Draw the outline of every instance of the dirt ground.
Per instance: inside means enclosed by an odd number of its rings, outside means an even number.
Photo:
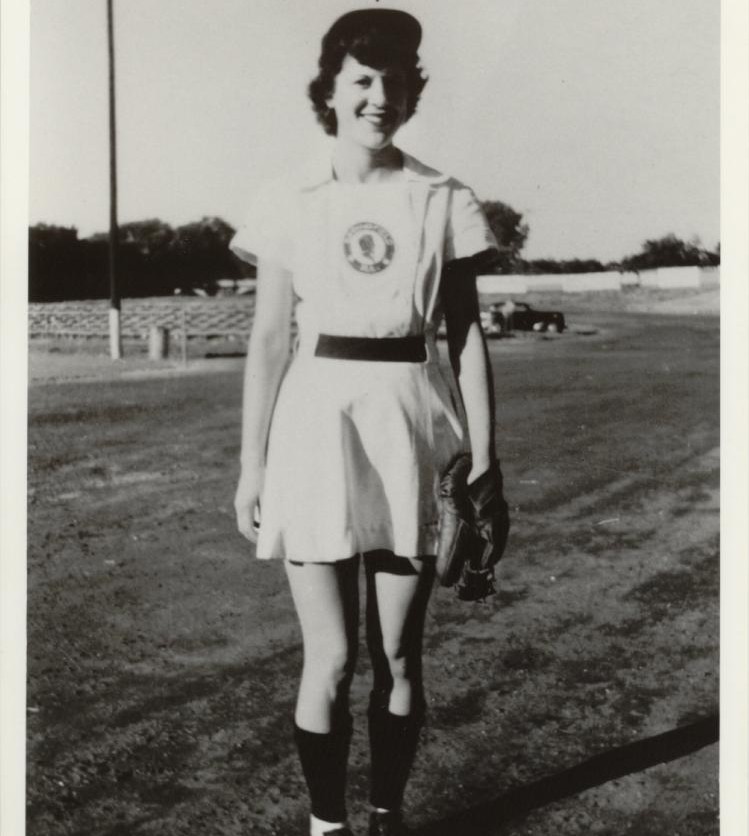
[[[448,589],[434,591],[427,626],[426,659],[429,717],[406,802],[414,833],[501,836],[707,836],[718,833],[717,729],[718,555],[718,320],[713,314],[675,315],[606,311],[582,300],[569,304],[570,333],[553,337],[523,335],[490,345],[499,404],[497,436],[513,518],[512,538],[499,570],[500,594],[482,605],[460,603]],[[33,836],[236,836],[305,833],[306,802],[290,734],[301,642],[281,565],[257,562],[234,528],[231,503],[236,474],[242,360],[238,358],[193,361],[188,370],[131,359],[114,370],[88,350],[32,346],[29,402],[28,833]],[[348,793],[353,824],[362,834],[368,777],[364,714],[370,671],[363,647],[353,694],[357,716]]]

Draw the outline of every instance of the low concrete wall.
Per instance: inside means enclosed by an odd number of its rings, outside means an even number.
[[[638,286],[663,289],[712,288],[719,286],[720,268],[682,267],[674,267],[634,272],[609,271],[592,273],[528,275],[523,274],[503,275],[487,275],[479,276],[477,285],[480,293],[524,294],[530,292],[553,291],[571,293],[579,292],[620,290],[624,287],[634,287]]]
[[[622,275],[618,272],[608,271],[606,272],[600,272],[580,274],[566,274],[562,276],[562,287],[565,292],[581,292],[605,290],[620,290],[622,283]]]
[[[619,290],[621,286],[621,275],[617,272],[601,272],[597,273],[573,274],[507,275],[479,275],[477,285],[479,292],[490,293],[520,294],[531,292],[584,292],[598,290]]]
[[[640,272],[641,286],[646,287],[653,287],[661,289],[686,288],[701,288],[702,271],[701,267],[693,267],[680,267],[662,268]]]
[[[701,284],[702,269],[698,267],[675,267],[665,269],[659,268],[657,271],[660,288],[699,288]]]
[[[477,277],[477,287],[479,292],[489,294],[497,293],[518,294],[523,294],[528,292],[527,276],[521,275],[499,275],[491,274],[489,275],[482,275]]]
[[[653,288],[658,287],[658,283],[657,270],[654,269],[650,270],[643,270],[639,272],[639,285],[643,287],[648,287]]]
[[[478,277],[477,286],[481,293],[506,293],[519,294],[531,292],[560,292],[564,290],[562,275],[521,275],[484,275]]]

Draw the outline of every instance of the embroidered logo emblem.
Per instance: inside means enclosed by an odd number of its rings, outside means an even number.
[[[392,236],[384,227],[372,222],[360,222],[349,228],[344,237],[343,249],[347,260],[357,271],[367,274],[379,272],[387,268],[393,258],[395,246]]]

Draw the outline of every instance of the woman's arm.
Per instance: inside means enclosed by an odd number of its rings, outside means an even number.
[[[253,527],[253,516],[257,507],[262,486],[267,441],[273,409],[290,351],[290,325],[293,297],[291,274],[280,266],[261,259],[258,264],[258,274],[255,311],[245,368],[242,417],[241,472],[235,500],[238,528],[243,535],[253,541],[257,539]]]
[[[472,468],[468,478],[469,484],[487,470],[496,459],[494,432],[495,405],[492,376],[485,339],[481,328],[478,295],[476,287],[476,265],[474,259],[467,258],[451,261],[443,271],[441,289],[446,321],[449,357],[458,384],[466,415],[472,455]]]

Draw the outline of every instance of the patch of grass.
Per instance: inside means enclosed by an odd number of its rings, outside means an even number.
[[[88,408],[74,408],[70,410],[51,412],[31,412],[29,416],[29,426],[61,426],[71,424],[79,425],[87,423],[107,423],[113,421],[128,421],[148,413],[148,408],[140,404],[127,404],[123,403],[106,406],[102,404],[93,405]]]
[[[442,728],[449,728],[458,727],[478,721],[482,715],[488,692],[482,688],[473,688],[458,696],[445,705],[435,705],[430,708],[430,721]]]
[[[614,678],[619,667],[618,660],[613,655],[564,660],[560,663],[563,679],[568,686],[579,684],[587,685],[608,682]]]
[[[700,810],[688,814],[684,821],[685,833],[698,834],[701,836],[708,836],[717,835],[719,831],[719,818],[718,809],[712,810]],[[717,807],[717,801],[715,806]]]
[[[695,544],[681,549],[679,553],[680,562],[685,565],[690,567],[696,563],[701,563],[703,562],[716,565],[719,563],[720,543],[720,535],[718,533],[707,542]]]
[[[498,589],[497,597],[497,601],[500,607],[508,607],[518,602],[525,600],[529,596],[529,591],[528,587],[523,587],[521,588],[512,589],[502,588]]]
[[[618,831],[622,836],[665,836],[674,832],[674,823],[672,818],[666,818],[656,810],[648,809],[628,818],[626,825],[623,821],[621,824],[625,829]],[[699,836],[704,836],[701,832]]]
[[[636,728],[640,727],[643,721],[649,715],[654,704],[669,694],[668,688],[639,685],[630,682],[619,686],[621,688],[614,699],[612,705],[612,711],[621,721],[624,725]]]
[[[671,614],[676,614],[690,607],[700,607],[706,596],[718,595],[719,573],[719,561],[717,553],[712,551],[688,569],[676,569],[659,573],[635,587],[623,597],[624,601],[635,601],[642,605],[648,621],[659,621]]]
[[[582,552],[595,556],[618,549],[636,550],[645,545],[657,532],[656,528],[651,528],[608,531],[603,525],[599,527],[577,528],[572,534],[559,539],[559,546],[563,553]]]
[[[512,671],[539,671],[546,667],[553,661],[553,657],[549,654],[541,650],[537,646],[530,644],[525,644],[510,649],[501,654],[500,660],[505,669]]]
[[[595,514],[606,515],[631,509],[641,505],[643,496],[648,492],[657,491],[661,486],[659,481],[651,476],[646,476],[639,478],[634,478],[622,487],[612,490],[603,496],[594,499],[582,507],[577,515],[578,520],[586,520]]]
[[[719,709],[717,704],[712,707],[708,706],[697,709],[688,710],[680,714],[676,722],[676,726],[688,726],[705,720],[706,716],[713,714],[718,715]]]
[[[647,627],[647,622],[645,618],[630,618],[617,623],[608,623],[600,625],[598,629],[603,635],[622,638],[632,638],[642,633]]]
[[[681,570],[673,570],[659,573],[636,587],[624,596],[625,600],[635,600],[649,608],[668,606],[674,603],[683,603],[688,596],[695,594],[695,583],[692,573]]]

